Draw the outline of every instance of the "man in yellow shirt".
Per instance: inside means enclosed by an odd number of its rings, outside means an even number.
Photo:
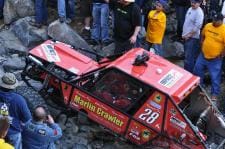
[[[148,50],[152,47],[155,51],[155,53],[162,56],[163,55],[162,50],[162,42],[164,35],[164,34],[166,27],[166,16],[164,12],[163,11],[167,5],[167,2],[163,0],[160,0],[156,2],[156,9],[149,12],[148,17],[148,23],[146,37],[146,47],[144,47]]]
[[[217,97],[220,93],[221,74],[222,68],[222,61],[225,54],[225,26],[223,23],[223,15],[219,13],[218,13],[213,16],[213,22],[211,23],[206,24],[202,32],[202,42],[201,40],[202,47],[202,51],[198,57],[193,72],[201,78],[201,85],[203,85],[204,73],[205,67],[209,72],[209,73],[211,80],[211,99],[216,102]]]

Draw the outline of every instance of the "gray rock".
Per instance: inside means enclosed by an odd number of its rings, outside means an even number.
[[[164,37],[163,43],[164,57],[168,58],[169,57],[182,57],[184,53],[184,47],[182,43],[178,42],[171,42],[170,38],[168,35]]]
[[[56,20],[49,25],[48,30],[48,35],[55,40],[66,43],[73,46],[74,48],[87,56],[92,58],[94,59],[96,58],[95,55],[91,54],[89,54],[91,53],[86,51],[89,51],[94,52],[85,40],[75,31],[68,25],[65,23],[61,23],[57,20]],[[81,49],[85,49],[85,51],[83,50],[78,50]]]
[[[29,26],[29,21],[32,19],[29,17],[25,17],[27,18],[20,19],[13,24],[12,26],[12,30],[15,34],[21,41],[26,47],[33,47],[37,45],[38,44],[42,43],[43,41],[48,39],[47,32],[47,27],[37,28],[30,25]]]
[[[25,61],[20,58],[16,56],[17,57],[13,57],[8,59],[7,60],[3,65],[4,70],[7,72],[13,72],[18,70],[22,70],[23,69],[25,65]]]
[[[78,144],[84,145],[87,146],[88,142],[89,141],[85,138],[76,136],[73,136],[73,143]]]
[[[7,49],[4,47],[3,43],[0,43],[0,55],[6,54],[7,53]],[[0,37],[0,39],[1,39],[1,38]]]
[[[96,140],[92,142],[91,141],[91,146],[95,149],[99,149],[103,147],[104,146],[104,142],[101,140]]]
[[[5,0],[4,5],[4,9],[3,14],[4,12],[4,22],[5,24],[9,24],[14,21],[16,20],[17,16],[15,8],[12,3],[13,3],[12,0]]]
[[[75,145],[71,148],[74,149],[88,149],[87,146],[79,144],[73,144]]]
[[[116,44],[112,43],[107,46],[102,48],[102,49],[101,53],[98,54],[105,56],[110,56],[114,54],[115,46],[115,45]]]
[[[5,30],[0,32],[0,43],[1,43],[0,45],[2,45],[0,49],[0,54],[8,54],[8,52],[10,53],[14,53],[14,54],[16,53],[21,55],[25,55],[27,51],[28,48],[24,46],[23,45],[20,40],[16,37],[14,33],[9,30]]]
[[[31,0],[5,0],[4,11],[4,22],[5,24],[9,24],[18,19],[18,18],[22,18],[27,16],[31,16],[35,14],[34,9],[34,2]]]

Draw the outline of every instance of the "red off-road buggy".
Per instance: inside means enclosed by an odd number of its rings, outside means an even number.
[[[218,148],[223,147],[225,135],[225,125],[223,117],[218,110],[213,104],[205,92],[199,85],[199,78],[166,60],[161,57],[140,48],[133,49],[115,60],[110,60],[110,58],[104,58],[99,61],[94,60],[82,54],[66,44],[59,42],[54,42],[49,40],[31,50],[28,57],[26,66],[23,73],[25,79],[29,78],[42,81],[44,90],[48,90],[48,93],[55,96],[56,101],[73,110],[80,111],[87,114],[89,118],[138,145],[142,145],[148,147],[152,147],[178,149],[184,148],[199,149],[211,147]],[[217,136],[215,141],[214,136]]]

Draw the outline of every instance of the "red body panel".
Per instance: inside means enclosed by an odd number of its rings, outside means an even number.
[[[148,142],[157,136],[157,133],[153,131],[145,126],[144,126],[140,123],[136,121],[132,120],[129,126],[128,131],[126,135],[126,138],[137,144],[140,144],[138,145],[144,144]]]
[[[167,113],[165,121],[165,125],[164,129],[166,133],[167,133],[169,137],[179,141],[186,146],[193,149],[203,149],[205,148],[203,144],[201,143],[192,129],[188,123],[184,118],[183,116],[172,103],[169,99],[167,106]]]
[[[71,48],[70,46],[60,42],[58,43],[53,43],[53,42],[49,40],[36,47],[30,51],[31,54],[36,56],[44,60],[49,62],[53,62],[58,66],[66,70],[68,70],[77,75],[80,75],[86,73],[99,67],[100,67],[99,64],[90,58],[87,57]]]
[[[82,109],[88,112],[88,116],[93,120],[103,125],[108,128],[109,128],[117,133],[121,134],[125,133],[125,132],[129,118],[125,115],[123,113],[119,112],[105,104],[98,100],[97,100],[90,96],[78,90],[74,90],[72,97],[72,99],[70,105],[74,108],[80,110]]]
[[[145,124],[151,128],[155,130],[159,133],[161,132],[161,128],[162,128],[164,112],[165,96],[158,92],[154,92],[149,98],[146,103],[142,106],[134,116],[134,118]]]
[[[63,96],[65,105],[66,103],[66,106],[69,102],[70,95],[72,91],[72,86],[64,82],[62,82],[61,85]]]
[[[149,52],[150,60],[146,61],[147,66],[136,66],[132,65],[134,61],[136,56],[141,54],[146,50],[138,48],[137,48],[130,51],[109,65],[108,67],[115,67],[119,69],[148,84],[158,89],[172,97],[174,97],[174,99],[177,104],[180,103],[185,96],[183,95],[187,92],[186,91],[193,87],[193,84],[199,84],[200,79],[192,74],[188,72],[176,65],[175,65],[159,56]]]

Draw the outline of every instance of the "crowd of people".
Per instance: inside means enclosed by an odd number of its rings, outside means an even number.
[[[163,40],[166,28],[167,13],[166,11],[170,3],[174,5],[176,13],[177,27],[176,34],[170,39],[180,41],[184,44],[184,69],[200,77],[200,83],[204,88],[204,80],[205,70],[207,70],[211,79],[211,100],[218,104],[217,99],[221,92],[220,90],[223,60],[225,55],[225,25],[223,21],[225,16],[225,3],[221,0],[212,0],[208,1],[202,0],[173,0],[171,1],[165,0],[80,0],[81,14],[84,19],[84,28],[81,35],[93,45],[101,44],[105,46],[114,41],[115,45],[114,54],[121,54],[135,47],[143,46],[144,49],[148,50],[153,49],[156,54],[163,56]],[[6,113],[0,117],[0,148],[9,148],[22,149],[22,145],[24,149],[49,148],[54,149],[54,141],[58,139],[62,136],[62,132],[60,128],[54,121],[52,117],[48,115],[44,107],[38,107],[31,113],[26,103],[24,98],[13,91],[18,86],[18,82],[15,76],[11,73],[5,73],[0,80],[0,113]],[[75,0],[57,0],[57,6],[59,21],[62,23],[69,23],[75,19]],[[35,0],[35,20],[31,20],[30,24],[38,28],[48,23],[48,15],[47,11],[46,0]],[[109,32],[109,19],[111,15],[113,26],[113,39],[111,39]],[[3,19],[3,14],[4,0],[0,0],[0,19]],[[140,39],[139,35],[143,28],[146,32],[145,37]],[[210,3],[209,9],[205,9],[205,3]],[[210,19],[206,19],[206,15],[210,16]]]
[[[16,77],[13,73],[5,73],[0,79],[0,148],[3,149],[35,149],[55,149],[54,142],[62,136],[62,131],[58,124],[55,123],[52,117],[46,112],[45,107],[40,106],[36,107],[32,113],[29,109],[25,100],[21,95],[17,94],[14,90],[20,84]]]

